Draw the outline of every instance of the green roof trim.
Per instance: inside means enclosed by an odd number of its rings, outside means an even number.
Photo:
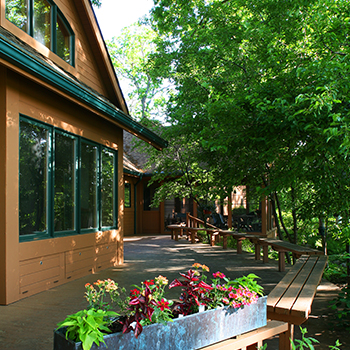
[[[20,44],[11,40],[0,32],[0,57],[29,73],[54,86],[64,92],[68,94],[101,112],[107,115],[110,119],[119,123],[129,131],[141,136],[152,144],[155,148],[162,149],[168,146],[168,142],[130,117],[106,99],[91,90],[87,87],[77,81],[67,73],[58,67],[53,67],[43,59],[41,59],[31,51],[27,50]]]

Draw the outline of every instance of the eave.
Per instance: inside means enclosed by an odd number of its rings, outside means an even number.
[[[51,65],[43,59],[37,57],[23,47],[11,41],[0,32],[0,57],[27,73],[28,73],[68,95],[71,96],[83,104],[97,111],[98,113],[103,115],[112,122],[116,123],[129,132],[140,138],[160,150],[167,147],[167,141],[157,135],[137,122],[106,99],[96,93],[92,90],[77,81],[63,71]]]

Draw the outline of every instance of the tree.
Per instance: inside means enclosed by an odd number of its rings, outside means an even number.
[[[107,41],[107,45],[112,59],[113,64],[118,76],[126,86],[124,90],[128,91],[127,98],[128,105],[132,115],[140,120],[161,118],[164,113],[164,108],[166,100],[166,92],[167,88],[163,83],[163,79],[155,78],[150,75],[151,66],[149,60],[150,56],[155,52],[156,47],[154,43],[157,35],[151,28],[144,24],[136,23],[123,29],[122,34],[118,37],[114,37],[111,41]]]
[[[339,213],[346,217],[350,202],[349,182],[349,156],[342,154],[347,137],[349,83],[347,77],[349,73],[349,2],[344,0],[334,1],[305,0],[290,1],[267,0],[256,2],[245,0],[180,0],[175,2],[168,0],[156,0],[152,15],[153,25],[159,36],[157,53],[154,57],[154,67],[159,67],[158,76],[170,78],[177,89],[168,106],[168,117],[185,139],[198,144],[202,150],[198,154],[197,164],[204,164],[208,168],[220,169],[229,176],[216,178],[216,189],[228,187],[233,183],[244,182],[261,194],[268,194],[276,205],[276,219],[281,218],[282,208],[292,210],[294,221],[293,234],[285,233],[296,243],[298,239],[298,222],[307,217],[329,217]]]
[[[98,7],[98,8],[101,7],[102,3],[100,0],[91,0],[92,5]]]

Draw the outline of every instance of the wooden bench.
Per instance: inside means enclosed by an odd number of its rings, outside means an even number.
[[[178,237],[183,235],[183,231],[185,227],[185,225],[183,224],[170,224],[172,225],[168,225],[167,228],[170,229],[171,233],[171,239],[175,239],[173,240],[178,241]]]
[[[280,344],[280,350],[281,348],[281,344],[284,344],[288,335],[288,323],[283,322],[279,321],[269,321],[266,326],[257,329],[246,333],[231,339],[226,340],[200,349],[203,350],[235,350],[239,349],[250,350],[254,350],[258,349],[263,345],[263,341],[273,337],[279,334]]]
[[[171,224],[173,225],[168,225],[167,228],[170,229],[171,233],[171,238],[176,240],[177,242],[180,234],[181,238],[186,233],[187,237],[191,242],[192,243],[196,243],[197,233],[199,231],[204,231],[206,232],[210,242],[210,246],[214,246],[217,238],[220,234],[220,229],[214,228],[187,227],[187,226],[180,224]]]
[[[308,247],[298,245],[288,242],[276,239],[273,239],[262,236],[236,232],[232,231],[221,231],[221,234],[225,233],[227,236],[231,236],[237,240],[237,253],[240,254],[242,253],[242,241],[246,239],[250,240],[254,244],[255,252],[255,260],[261,260],[261,247],[263,250],[263,262],[266,263],[268,262],[268,248],[269,246],[273,249],[278,252],[279,256],[279,271],[284,272],[285,270],[285,253],[291,252],[295,261],[297,259],[303,255],[322,255],[322,252]]]
[[[267,304],[267,318],[269,319],[287,322],[289,325],[287,340],[289,338],[293,339],[294,325],[300,325],[308,319],[310,313],[313,300],[318,286],[321,280],[327,261],[327,256],[316,256],[302,255],[297,261],[293,267],[288,272],[285,276],[268,295]],[[290,345],[288,341],[283,349],[290,349]]]

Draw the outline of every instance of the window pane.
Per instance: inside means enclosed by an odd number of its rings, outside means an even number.
[[[114,204],[115,203],[114,196],[114,176],[115,172],[114,165],[114,160],[115,154],[107,149],[102,149],[102,178],[101,189],[102,211],[102,226],[107,227],[114,226],[114,215],[115,211]]]
[[[125,183],[125,203],[124,203],[126,208],[130,208],[131,206],[131,187],[130,183]]]
[[[7,19],[21,29],[26,32],[28,31],[28,5],[27,0],[6,0],[5,7],[6,5],[5,13],[6,19]]]
[[[54,194],[54,227],[56,231],[74,230],[75,228],[74,212],[75,204],[75,139],[74,139],[56,132],[55,141],[55,178],[54,185],[55,183]]]
[[[97,157],[98,151],[97,147],[83,142],[81,144],[81,189],[80,187],[81,195],[81,229],[90,228],[97,228]]]
[[[20,174],[19,178],[20,184],[20,208],[19,212],[20,228],[20,235],[27,235],[42,232],[47,230],[47,180],[48,158],[48,146],[49,134],[48,130],[21,120],[20,125]]]
[[[56,27],[57,43],[57,55],[67,62],[68,63],[70,63],[70,35],[65,25],[61,19],[58,15]]]
[[[34,38],[43,44],[50,49],[51,37],[51,6],[47,1],[43,0],[34,0]]]

